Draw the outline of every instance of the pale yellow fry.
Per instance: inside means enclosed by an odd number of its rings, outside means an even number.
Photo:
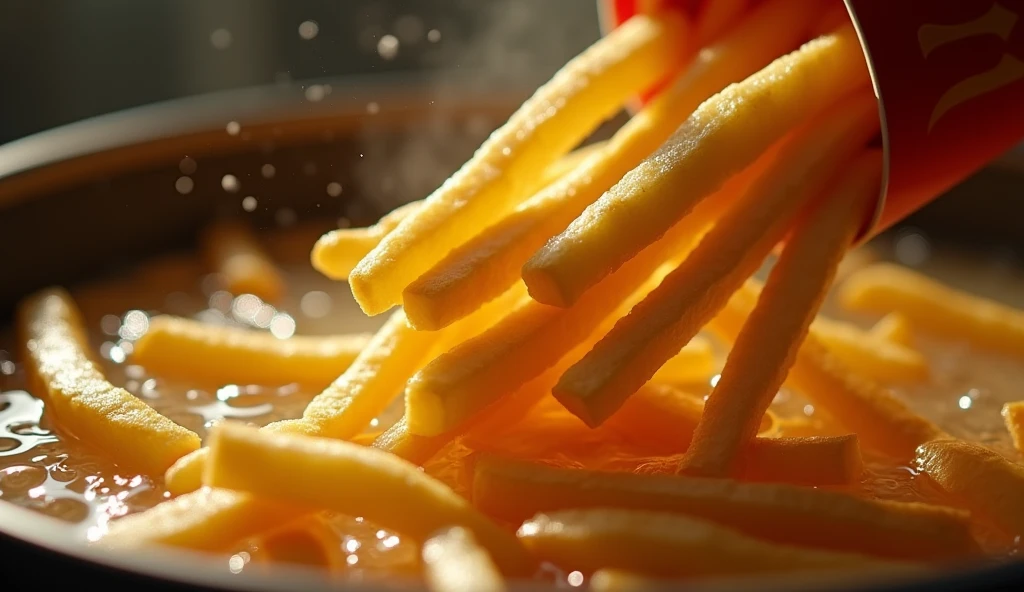
[[[913,329],[909,319],[901,313],[894,312],[886,315],[876,322],[869,332],[871,337],[905,347],[913,351],[914,343]]]
[[[145,511],[114,520],[109,526],[108,532],[100,538],[97,545],[122,550],[157,544],[207,551],[226,551],[242,540],[282,525],[303,515],[304,510],[283,504],[221,489],[204,488],[161,503]]]
[[[896,264],[878,263],[853,273],[839,289],[840,303],[849,310],[886,313],[898,312],[906,317],[916,327],[953,340],[970,342],[976,345],[1018,357],[1024,355],[1024,314],[1021,310],[952,288],[922,274]]]
[[[658,383],[690,384],[694,383],[705,382],[713,376],[717,368],[713,346],[707,338],[697,335],[673,357],[668,360],[653,376],[652,381]]]
[[[911,564],[874,558],[854,553],[820,550],[776,543],[753,537],[727,527],[693,517],[663,512],[606,508],[553,511],[537,515],[523,523],[518,532],[519,539],[538,557],[563,567],[590,573],[603,568],[624,569],[657,576],[713,576],[779,572],[813,569],[819,570],[888,567]]]
[[[876,335],[874,327],[870,332],[864,331],[852,324],[822,317],[817,317],[812,324],[824,345],[838,358],[846,364],[873,379],[883,383],[894,383],[919,382],[927,380],[929,375],[929,364],[925,356],[912,348]]]
[[[797,223],[770,274],[756,306],[734,342],[719,381],[707,400],[691,444],[683,459],[680,470],[689,474],[713,477],[734,475],[742,451],[756,436],[763,416],[796,359],[797,352],[826,295],[839,262],[852,243],[880,189],[882,157],[879,152],[869,151],[860,157],[829,187],[818,195]]]
[[[815,13],[815,0],[771,0],[758,7],[739,25],[716,44],[701,51],[695,61],[648,105],[621,128],[602,150],[595,153],[570,174],[536,194],[507,216],[456,248],[407,287],[403,293],[403,304],[412,324],[419,329],[437,329],[471,312],[519,280],[523,263],[552,236],[561,231],[591,203],[667,139],[699,104],[724,86],[754,73],[774,56],[795,47]]]
[[[528,575],[535,563],[514,537],[475,509],[463,498],[439,481],[423,472],[415,465],[379,450],[343,441],[295,435],[273,434],[239,424],[226,423],[215,427],[211,434],[211,453],[204,477],[206,483],[304,507],[324,509],[364,518],[423,542],[442,527],[459,526],[468,528],[506,574]]]
[[[422,555],[425,571],[425,576],[429,589],[434,592],[502,592],[506,589],[503,579],[485,550],[478,545],[470,531],[461,527],[454,527],[445,530],[429,539],[423,546]]]
[[[541,187],[537,172],[563,155],[589,135],[601,122],[613,115],[632,95],[666,78],[687,57],[687,25],[682,15],[669,11],[657,17],[637,15],[564,66],[551,81],[540,88],[502,127],[495,131],[464,166],[425,201],[423,207],[407,218],[359,263],[348,279],[356,299],[367,314],[376,315],[401,302],[401,291],[451,250],[499,218]]]
[[[1017,401],[1004,404],[1001,413],[1008,431],[1010,433],[1014,446],[1018,452],[1024,454],[1024,401]]]
[[[859,41],[851,26],[835,34],[824,36],[783,57],[742,82],[731,85],[701,105],[661,148],[638,166],[588,208],[564,232],[552,239],[524,265],[523,276],[533,297],[541,302],[565,307],[659,237],[703,199],[797,125],[824,111],[854,90],[868,86],[869,79]]]
[[[46,397],[48,411],[53,412],[58,425],[101,452],[110,460],[126,469],[159,476],[179,458],[199,448],[199,436],[162,415],[131,393],[109,383],[86,349],[88,344],[80,314],[71,298],[64,290],[55,288],[39,292],[22,302],[18,311],[18,329],[24,349],[25,366],[34,392]]]
[[[220,384],[230,383],[272,385],[298,383],[324,388],[349,366],[371,339],[369,333],[323,337],[297,336],[282,340],[269,333],[237,327],[214,325],[183,318],[163,315],[151,318],[147,332],[135,343],[132,360],[153,373],[165,375],[182,375]]]
[[[872,95],[860,93],[838,104],[784,143],[776,166],[757,179],[735,206],[718,221],[692,253],[603,338],[593,350],[563,376],[553,393],[564,406],[591,426],[599,425],[688,342],[760,265],[778,242],[782,240],[801,208],[823,190],[840,168],[877,132],[877,108]]]
[[[796,359],[786,379],[787,385],[807,398],[815,407],[825,410],[834,421],[857,435],[864,447],[903,461],[911,459],[916,448],[923,443],[948,436],[933,423],[917,414],[890,391],[872,380],[859,375],[828,351],[812,326],[797,354]],[[710,329],[726,342],[734,341],[754,308],[761,289],[756,282],[748,281],[730,300],[709,325]]]
[[[220,275],[226,289],[233,294],[253,294],[268,302],[278,302],[283,296],[286,290],[285,282],[280,272],[260,246],[256,237],[248,226],[236,221],[221,221],[213,224],[206,229],[201,238],[202,246],[207,263],[212,270]]]
[[[352,228],[340,229],[329,232],[316,241],[311,254],[311,265],[331,280],[346,280],[353,269],[377,244],[403,220],[422,207],[423,200],[417,200],[398,207],[382,217],[376,224],[366,228]],[[587,158],[604,147],[605,142],[595,142],[574,151],[544,169],[541,185],[547,186],[574,169]]]

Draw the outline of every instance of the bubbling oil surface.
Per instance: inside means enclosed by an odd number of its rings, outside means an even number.
[[[221,290],[216,276],[205,273],[192,254],[167,257],[116,277],[71,290],[84,315],[95,352],[111,382],[128,390],[170,418],[204,437],[211,426],[225,418],[261,426],[273,421],[297,417],[315,393],[296,385],[202,384],[182,377],[154,376],[132,361],[132,344],[146,331],[151,315],[163,313],[192,317],[213,323],[244,326],[286,338],[295,333],[311,335],[373,331],[382,321],[363,317],[344,283],[331,282],[310,269],[307,252],[317,233],[295,228],[271,237],[271,251],[289,279],[289,295],[275,307],[252,295],[233,295]],[[160,477],[127,473],[91,452],[88,445],[62,433],[49,416],[44,401],[29,393],[16,354],[18,348],[9,330],[0,340],[0,499],[67,521],[82,540],[101,538],[111,520],[148,508],[170,497]],[[931,360],[932,378],[927,384],[892,387],[913,408],[955,436],[988,445],[1010,458],[1017,459],[999,412],[1004,402],[1020,398],[1018,386],[1024,379],[1024,367],[1018,362],[957,343],[941,342],[916,334],[917,345]],[[418,546],[359,517],[338,515],[325,520],[344,570],[360,575],[413,574],[418,570]],[[1024,294],[1024,274],[1012,267],[955,254],[938,253],[920,261],[924,270],[951,284],[1018,305],[1008,294]],[[928,479],[922,477],[911,467],[899,467],[868,456],[860,492],[877,499],[950,503]],[[424,468],[465,495],[468,491],[467,448],[457,443],[448,446]],[[560,464],[622,471],[622,459],[587,448],[540,451]],[[268,563],[262,540],[252,540],[224,558],[225,569],[235,573]],[[794,393],[781,391],[772,406],[781,415],[813,418],[821,413]],[[975,525],[980,542],[993,553],[1013,552],[1016,545],[982,522]],[[851,267],[892,249],[875,243],[849,258]],[[400,417],[400,406],[373,420],[370,431],[380,432]],[[577,587],[584,582],[577,571],[566,575],[551,567],[545,576]],[[828,302],[825,313],[865,325],[875,319],[850,317]]]

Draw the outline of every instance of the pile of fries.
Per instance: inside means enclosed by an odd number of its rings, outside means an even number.
[[[813,0],[767,0],[740,15],[739,2],[724,2],[692,23],[676,12],[639,14],[571,61],[529,100],[437,192],[388,214],[372,228],[333,230],[313,247],[312,265],[332,279],[346,279],[364,312],[377,316],[400,304],[375,335],[279,338],[159,316],[135,346],[134,362],[154,371],[242,382],[300,382],[324,387],[300,417],[255,428],[226,423],[213,428],[207,443],[105,380],[91,359],[76,305],[59,289],[36,295],[22,306],[20,322],[27,366],[62,426],[127,468],[164,477],[174,499],[114,522],[98,545],[124,549],[152,543],[219,552],[249,538],[316,523],[320,510],[358,516],[421,543],[425,580],[433,590],[504,590],[509,579],[532,577],[544,561],[590,576],[595,590],[639,589],[661,578],[804,572],[913,574],[981,553],[971,531],[970,510],[1012,537],[1024,531],[1024,468],[980,446],[957,441],[895,397],[885,385],[928,380],[928,361],[913,345],[918,330],[1016,354],[1024,350],[1024,313],[947,288],[904,268],[879,263],[855,272],[841,286],[840,299],[848,309],[883,315],[871,330],[816,316],[844,255],[858,239],[877,202],[881,171],[876,104],[857,36],[833,5]],[[236,289],[278,299],[286,286],[246,233],[232,227],[210,234],[208,253]],[[859,493],[863,449],[898,466],[915,463],[949,495],[948,505],[873,500]],[[467,496],[420,468],[455,444],[471,450]],[[634,96],[656,87],[658,93],[609,140],[570,152]],[[783,383],[813,403],[817,419],[778,417],[768,408]],[[406,414],[386,431],[374,433],[370,423],[403,394]],[[1023,403],[1008,405],[1004,415],[1020,446],[1024,436]],[[702,328],[731,347],[722,369]],[[720,373],[706,401],[686,388]],[[778,256],[764,283],[750,278],[774,252]],[[317,556],[337,570],[336,549]]]

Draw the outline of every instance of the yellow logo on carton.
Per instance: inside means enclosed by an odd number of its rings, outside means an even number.
[[[921,26],[918,32],[919,45],[923,55],[926,59],[934,49],[963,39],[986,35],[994,35],[1007,42],[1020,16],[998,3],[994,3],[987,13],[976,19],[956,25],[939,25],[929,24]],[[946,91],[938,101],[932,112],[928,128],[929,133],[941,118],[953,108],[970,100],[1002,88],[1024,77],[1024,61],[1006,52],[998,64],[990,70],[969,77],[955,84]]]

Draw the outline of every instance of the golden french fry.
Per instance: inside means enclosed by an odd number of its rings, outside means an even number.
[[[818,337],[813,325],[797,353],[785,383],[828,413],[836,422],[857,435],[865,447],[903,461],[913,459],[915,449],[923,443],[948,436],[932,422],[916,414],[886,388],[871,380],[858,375],[829,352]],[[708,327],[726,341],[734,341],[755,306],[760,290],[757,282],[749,282],[731,298]]]
[[[348,278],[357,301],[367,314],[376,315],[401,302],[401,291],[455,247],[471,237],[478,229],[490,225],[540,188],[540,176],[535,172],[563,155],[589,135],[601,122],[613,115],[634,94],[668,77],[688,57],[688,25],[678,11],[667,11],[656,17],[639,15],[626,22],[564,66],[551,81],[540,88],[502,127],[495,131],[462,168],[427,199],[419,210],[404,220],[359,263]]]
[[[319,337],[297,336],[282,340],[268,333],[236,327],[212,325],[188,319],[161,315],[152,318],[147,331],[135,344],[131,359],[153,373],[168,375],[181,374],[219,384],[229,383],[275,385],[296,382],[323,388],[343,372],[370,341],[372,335],[360,334]]]
[[[236,490],[305,507],[320,508],[362,517],[423,542],[442,527],[457,526],[466,527],[491,554],[496,564],[507,574],[529,574],[534,562],[514,537],[474,509],[469,503],[442,483],[427,475],[415,465],[379,450],[342,441],[296,435],[274,434],[249,427],[227,423],[215,427],[211,433],[210,456],[203,479],[211,486]],[[260,471],[249,470],[253,466],[261,467]]]
[[[691,517],[662,512],[605,508],[556,511],[535,516],[523,523],[518,532],[519,538],[535,556],[565,568],[591,572],[605,568],[628,570],[655,576],[705,576],[814,570],[892,567],[902,564],[857,554],[796,547],[758,539],[729,528]]]
[[[839,262],[852,243],[870,206],[876,201],[880,185],[882,161],[880,152],[868,151],[854,162],[835,183],[821,194],[798,221],[774,267],[749,318],[735,340],[718,383],[708,398],[692,443],[685,456],[680,470],[689,474],[717,477],[731,476],[742,450],[756,435],[760,421],[796,359],[796,354],[825,297]]]
[[[346,280],[357,264],[390,232],[405,218],[411,215],[422,207],[424,200],[417,200],[399,207],[384,216],[375,224],[366,228],[352,228],[340,229],[329,232],[316,241],[311,254],[311,265],[331,280]],[[604,146],[606,142],[595,142],[574,151],[544,169],[541,185],[548,186],[575,168],[586,159]]]
[[[406,389],[406,409],[409,428],[413,434],[431,436],[445,432],[556,364],[572,349],[592,336],[599,325],[616,313],[616,309],[629,305],[653,284],[652,276],[664,261],[687,251],[710,221],[727,205],[735,187],[742,184],[737,181],[676,227],[663,239],[618,271],[571,308],[561,309],[529,301],[523,303],[490,329],[432,361],[409,382]]]
[[[282,298],[286,290],[284,279],[260,246],[251,229],[241,223],[233,221],[219,221],[208,227],[201,237],[203,251],[209,267],[222,277],[225,288],[233,294],[253,294],[268,302],[276,303]]]
[[[841,305],[851,310],[888,313],[899,312],[915,326],[951,339],[969,341],[979,346],[1017,356],[1024,352],[1024,311],[955,289],[907,268],[893,264],[882,263],[867,267],[851,275],[841,287],[839,293]]]
[[[967,512],[935,505],[868,500],[846,493],[781,484],[749,483],[718,479],[565,469],[486,456],[476,459],[472,498],[476,506],[489,515],[512,521],[523,520],[539,512],[606,507],[668,512],[701,518],[775,542],[903,559],[961,558],[979,551],[971,535]]]
[[[221,489],[203,488],[159,504],[147,510],[118,519],[110,523],[108,532],[96,543],[106,548],[129,549],[155,544],[209,551],[225,551],[238,542],[287,523],[303,515],[304,510],[287,505]]]
[[[812,323],[816,334],[828,350],[847,365],[882,383],[907,382],[919,382],[927,380],[929,375],[929,364],[924,355],[910,347],[891,340],[900,336],[889,332],[903,330],[897,325],[888,326],[879,325],[866,332],[851,324],[818,316]],[[886,323],[899,322],[898,319],[892,319]],[[875,336],[883,334],[887,337]]]
[[[1007,459],[984,447],[956,440],[948,439],[929,442],[918,448],[916,461],[917,467],[951,495],[966,505],[974,513],[985,517],[1009,536],[1015,537],[1024,532],[1024,508],[1019,501],[1024,498],[1024,467]]]
[[[484,549],[479,547],[470,531],[460,526],[447,529],[429,539],[423,546],[422,555],[428,587],[434,592],[503,592],[506,588],[499,572]]]
[[[743,281],[758,269],[775,245],[783,238],[802,206],[821,192],[834,175],[877,130],[877,109],[874,97],[861,94],[838,105],[783,144],[776,166],[757,179],[739,201],[717,222],[691,254],[603,338],[594,349],[564,375],[553,392],[561,403],[590,425],[599,425],[701,329]],[[769,362],[758,367],[768,369]]]
[[[407,287],[403,293],[403,303],[411,324],[420,329],[436,329],[466,315],[519,280],[523,263],[552,236],[561,231],[591,203],[661,144],[701,102],[729,83],[742,79],[765,65],[771,56],[789,50],[798,42],[815,13],[813,0],[773,0],[758,7],[720,42],[702,51],[695,61],[648,105],[621,128],[604,148],[580,164],[577,169],[532,197],[510,214],[456,248]]]
[[[901,313],[894,312],[886,315],[877,321],[870,331],[870,336],[874,338],[905,347],[913,351],[914,343],[913,330],[909,319]]]
[[[267,533],[259,538],[257,545],[260,551],[258,558],[273,564],[293,564],[323,569],[329,572],[342,570],[346,567],[345,556],[342,550],[342,540],[319,515],[296,521]]]
[[[1024,401],[1018,401],[1007,403],[1003,406],[1001,413],[1008,431],[1018,452],[1024,453]]]
[[[540,302],[567,307],[606,276],[656,240],[731,176],[746,166],[798,124],[832,106],[854,90],[868,86],[869,79],[859,41],[851,26],[835,34],[824,36],[783,57],[742,82],[731,85],[700,106],[662,148],[639,165],[586,210],[565,231],[548,242],[524,267],[523,275],[532,296]]]
[[[200,440],[198,435],[165,417],[134,395],[109,383],[98,366],[87,352],[86,330],[82,325],[80,314],[71,298],[64,290],[54,288],[37,293],[21,303],[18,313],[18,329],[24,349],[25,366],[35,393],[46,394],[48,409],[53,411],[58,424],[120,466],[150,475],[160,475],[179,458],[199,448]]]

